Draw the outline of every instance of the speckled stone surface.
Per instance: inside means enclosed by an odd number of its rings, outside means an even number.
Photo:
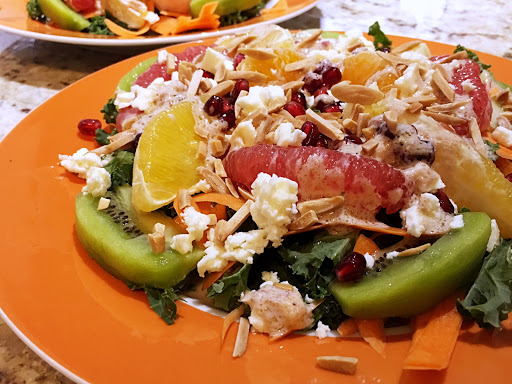
[[[374,21],[378,21],[385,33],[438,41],[455,45],[460,43],[469,48],[512,59],[512,2],[505,0],[482,0],[473,2],[464,0],[319,0],[317,6],[305,14],[281,24],[285,27],[295,29],[320,27],[326,30],[342,30],[357,29],[365,31]],[[26,114],[65,87],[99,69],[139,52],[129,48],[116,50],[112,53],[77,46],[56,44],[16,36],[0,31],[0,139],[4,137]],[[34,353],[0,320],[0,384],[40,383],[72,383],[44,362]]]

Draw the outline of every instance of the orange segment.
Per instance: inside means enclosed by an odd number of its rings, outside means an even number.
[[[356,55],[347,57],[344,61],[344,68],[342,76],[343,80],[351,81],[354,84],[365,85],[368,79],[377,72],[384,69],[388,64],[374,52],[365,51]]]
[[[296,80],[303,75],[297,71],[295,72],[285,72],[284,68],[286,65],[303,59],[304,57],[294,50],[286,48],[277,48],[272,51],[278,56],[274,59],[266,60],[260,60],[250,57],[246,57],[237,68],[237,70],[246,71],[255,71],[266,75],[269,80],[275,80],[287,82]]]

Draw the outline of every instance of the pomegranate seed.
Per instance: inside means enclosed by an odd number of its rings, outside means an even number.
[[[510,173],[505,176],[505,177],[508,181],[512,182],[512,173]]]
[[[239,96],[240,92],[243,91],[249,91],[249,82],[245,79],[238,79],[235,84],[231,93],[231,102],[234,104]]]
[[[234,110],[230,110],[220,115],[220,119],[224,121],[228,124],[228,128],[232,128],[236,126],[236,119],[235,115]]]
[[[203,73],[202,77],[207,78],[213,79],[214,78],[214,74],[208,71],[204,70],[203,69]]]
[[[222,113],[226,113],[234,110],[234,106],[233,105],[227,96],[222,99],[223,100],[222,111]]]
[[[438,190],[435,194],[435,195],[438,199],[440,203],[440,207],[446,212],[450,214],[454,214],[454,207],[447,195],[443,190]]]
[[[238,65],[242,62],[241,61],[245,59],[245,55],[241,53],[237,53],[234,58],[234,63],[233,61],[234,69],[236,70]]]
[[[82,119],[78,124],[78,129],[82,134],[86,135],[91,136],[95,135],[96,130],[102,128],[102,125],[100,121],[96,119]]]
[[[334,85],[340,82],[342,77],[341,72],[337,67],[332,67],[325,70],[326,71],[322,73],[322,82],[324,86],[328,87],[329,90],[333,85]]]
[[[294,117],[301,115],[305,115],[306,111],[302,105],[294,101],[289,101],[284,105],[284,109],[287,111]]]
[[[314,94],[322,85],[322,79],[321,75],[312,72],[308,72],[304,77],[303,79],[304,83],[303,88],[305,90],[310,94]]]
[[[330,139],[321,133],[320,132],[315,124],[309,121],[307,121],[302,125],[301,129],[307,136],[302,142],[302,146],[316,146],[328,148],[330,143]]]
[[[357,252],[351,252],[336,266],[335,271],[337,279],[342,282],[353,281],[360,279],[364,275],[366,268],[366,262],[365,257],[361,254]]]
[[[204,110],[208,115],[213,116],[217,115],[223,112],[223,106],[224,102],[223,99],[218,96],[215,96],[215,95],[210,97],[204,106]]]
[[[314,73],[322,75],[328,70],[334,67],[334,66],[331,61],[327,60],[323,60],[318,63]]]
[[[363,142],[360,137],[353,135],[347,135],[344,137],[344,141],[348,143],[350,142],[356,144],[363,144]]]
[[[328,94],[328,89],[326,87],[322,86],[322,87],[315,91],[314,95],[315,99],[316,97],[322,94]]]
[[[330,144],[330,139],[326,136],[320,133],[315,145],[317,147],[329,148]]]
[[[338,103],[333,103],[335,104],[330,104],[324,105],[321,109],[321,111],[327,113],[342,112],[342,108],[341,107]]]
[[[305,95],[301,92],[299,91],[295,91],[297,92],[293,92],[291,96],[291,101],[294,101],[300,104],[305,108],[303,109],[307,109],[307,104]]]

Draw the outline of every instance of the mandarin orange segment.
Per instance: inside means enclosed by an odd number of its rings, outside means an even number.
[[[269,60],[260,60],[250,57],[246,57],[237,68],[237,70],[246,71],[254,71],[266,75],[269,81],[280,81],[287,82],[297,80],[302,76],[298,71],[292,72],[285,72],[285,67],[286,65],[303,59],[304,57],[295,51],[287,48],[277,48],[273,50],[277,57]]]
[[[347,57],[344,61],[343,80],[347,80],[354,84],[365,85],[366,81],[377,72],[383,69],[387,66],[386,62],[375,53],[366,51],[364,51],[356,55]]]

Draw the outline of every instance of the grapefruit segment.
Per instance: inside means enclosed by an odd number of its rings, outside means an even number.
[[[234,182],[249,189],[252,183],[260,172],[281,176],[297,182],[299,186],[299,199],[304,200],[336,196],[344,194],[346,203],[355,206],[363,206],[367,209],[375,209],[383,206],[389,214],[395,212],[403,207],[405,200],[411,195],[411,190],[404,174],[399,170],[389,165],[374,159],[327,149],[320,147],[282,147],[264,144],[251,147],[241,148],[228,154],[224,161],[224,165],[229,178]]]

